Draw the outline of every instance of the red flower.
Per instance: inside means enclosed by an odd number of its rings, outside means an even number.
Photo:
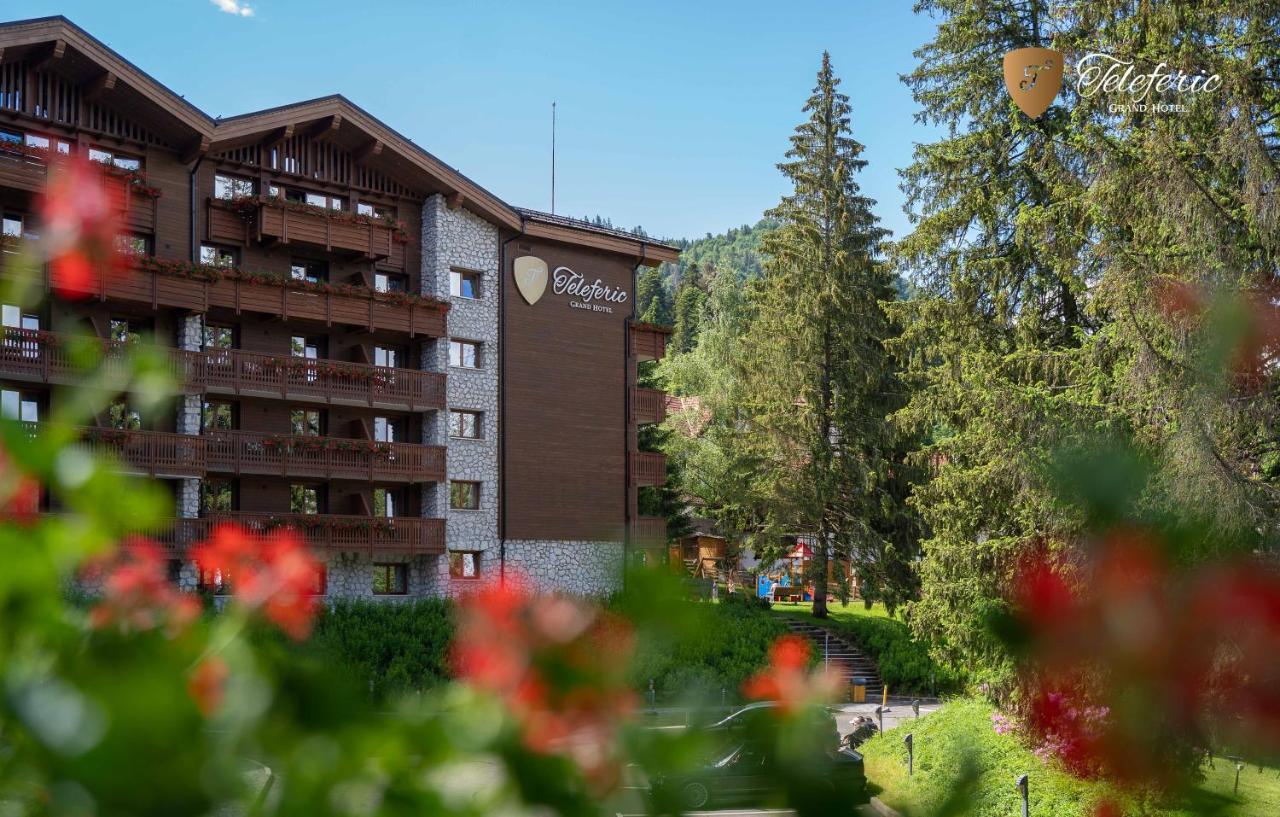
[[[828,701],[836,694],[840,681],[838,676],[821,668],[809,672],[810,645],[807,640],[797,635],[789,634],[777,639],[770,648],[770,662],[767,668],[748,679],[743,686],[743,694],[752,699],[777,701],[781,713],[787,714],[810,703]]]
[[[225,662],[219,656],[211,656],[204,659],[191,674],[188,680],[188,691],[194,700],[198,708],[205,717],[211,717],[220,707],[225,697],[225,686],[230,672]]]
[[[236,602],[251,610],[259,610],[294,640],[304,640],[309,634],[318,605],[314,594],[314,584],[320,565],[310,554],[295,530],[280,527],[265,535],[257,535],[232,524],[222,524],[215,529],[211,538],[193,549],[193,557],[201,569],[234,576]]]
[[[102,178],[102,170],[83,158],[59,160],[50,166],[49,180],[39,205],[43,227],[41,248],[50,266],[52,283],[60,296],[66,298],[82,298],[91,294],[95,270],[100,270],[102,275],[117,276],[124,273],[124,259],[115,246],[120,230],[120,219],[111,202]]]
[[[99,629],[114,625],[125,629],[146,630],[166,625],[175,632],[183,629],[199,615],[199,603],[192,595],[179,591],[167,578],[165,553],[154,542],[138,537],[132,537],[124,542],[110,560],[87,568],[89,576],[103,576],[103,598],[90,612],[90,624]]]
[[[552,596],[531,596],[516,582],[486,586],[462,599],[457,635],[450,651],[454,670],[463,681],[497,696],[519,724],[524,745],[533,752],[563,754],[574,760],[597,786],[606,787],[616,782],[619,760],[610,754],[616,725],[633,711],[637,701],[626,683],[625,672],[634,642],[630,626],[582,601]]]

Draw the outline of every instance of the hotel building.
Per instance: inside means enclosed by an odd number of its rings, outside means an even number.
[[[637,427],[664,419],[664,395],[637,386],[638,365],[662,357],[667,331],[634,320],[635,274],[641,266],[676,260],[677,250],[635,235],[510,206],[343,97],[332,96],[214,120],[63,17],[0,24],[0,196],[6,257],[40,238],[36,201],[59,154],[88,157],[126,221],[122,242],[134,258],[125,276],[98,269],[80,300],[46,297],[37,308],[3,303],[0,389],[6,414],[38,424],[80,375],[67,356],[65,333],[86,330],[100,338],[104,354],[140,338],[160,345],[183,395],[163,417],[143,419],[121,400],[83,432],[87,443],[118,458],[129,471],[153,476],[173,490],[174,526],[162,537],[179,583],[217,588],[219,577],[201,576],[185,554],[222,519],[259,530],[292,525],[327,563],[316,590],[335,596],[449,595],[484,577],[517,573],[543,589],[603,593],[617,586],[626,560],[665,549],[665,522],[639,515],[639,495],[666,480],[663,455],[638,449]],[[69,285],[42,271],[46,291]]]

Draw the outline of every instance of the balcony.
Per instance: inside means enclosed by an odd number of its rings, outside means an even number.
[[[128,230],[140,233],[153,234],[155,230],[157,205],[155,195],[146,193],[150,188],[134,184],[134,178],[114,169],[104,171],[99,175],[113,209],[124,213],[124,224]],[[46,154],[23,148],[15,150],[7,146],[0,146],[0,186],[42,194],[48,182],[48,158]]]
[[[255,532],[266,532],[282,528],[290,528],[300,532],[309,547],[318,552],[355,552],[371,555],[442,555],[445,550],[445,520],[430,518],[379,518],[363,516],[312,515],[231,512],[214,514],[194,519],[181,518],[173,520],[173,527],[154,538],[174,556],[181,556],[190,545],[206,539],[218,523],[235,523]]]
[[[93,271],[88,281],[77,281],[51,273],[46,264],[40,282],[46,290],[54,288],[74,296],[139,303],[152,309],[175,308],[204,313],[219,307],[239,313],[248,312],[271,315],[285,321],[298,319],[362,328],[372,332],[380,330],[435,337],[444,337],[448,304],[388,294],[361,287],[347,286],[318,287],[264,275],[237,275],[229,270],[225,276],[186,275],[181,261],[176,263],[172,272],[141,266],[151,260],[140,259],[131,269],[119,275],[100,268]]]
[[[659,390],[637,387],[633,387],[631,403],[631,422],[641,424],[660,423],[666,419],[666,393]]]
[[[665,546],[667,539],[667,520],[663,517],[637,517],[631,520],[631,541],[634,546],[645,548],[653,548]]]
[[[660,486],[666,483],[666,456],[660,453],[639,451],[631,453],[631,484],[635,486]]]
[[[446,448],[439,446],[308,436],[279,435],[250,431],[212,431],[202,435],[207,472],[221,474],[246,474],[325,479],[361,480],[384,482],[439,482],[445,479]]]
[[[188,351],[169,349],[169,375],[193,392],[241,395],[411,411],[442,409],[445,405],[445,374],[326,360],[316,360],[229,350]],[[66,384],[79,382],[85,373],[73,363],[69,351],[74,341],[69,335],[4,328],[0,348],[0,377],[31,382]],[[124,344],[105,342],[102,349],[108,366],[114,360],[123,360]]]
[[[79,430],[85,442],[97,455],[109,455],[121,460],[128,472],[168,478],[199,477],[205,473],[204,441],[200,438],[178,433],[137,430],[121,430],[109,428],[90,428]]]
[[[209,240],[247,244],[251,241],[307,244],[332,252],[352,253],[359,257],[380,261],[383,266],[404,270],[405,265],[405,244],[396,240],[392,227],[375,221],[354,221],[340,215],[319,211],[315,209],[259,200],[248,218],[243,217],[222,200],[210,198],[207,207],[207,231]]]
[[[667,338],[672,333],[670,329],[649,324],[631,324],[631,355],[641,361],[658,360],[664,357]]]

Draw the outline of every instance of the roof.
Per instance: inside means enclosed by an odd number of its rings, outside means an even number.
[[[336,126],[356,128],[408,161],[407,171],[430,175],[447,191],[451,206],[463,206],[501,226],[533,237],[570,243],[634,257],[642,264],[654,265],[678,259],[679,249],[634,233],[597,226],[587,222],[515,207],[509,204],[342,95],[336,94],[223,118],[213,118],[62,15],[0,23],[0,60],[10,48],[19,52],[53,43],[59,58],[67,46],[104,70],[114,88],[118,79],[130,90],[129,104],[144,104],[151,115],[166,117],[174,140],[190,138],[192,146],[180,145],[185,151],[224,150],[255,135],[286,126],[332,117]]]

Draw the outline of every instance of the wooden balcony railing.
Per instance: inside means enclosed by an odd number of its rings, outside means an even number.
[[[637,387],[633,387],[631,405],[631,423],[662,423],[666,417],[666,393],[660,390]]]
[[[189,546],[207,538],[218,523],[234,523],[256,532],[266,532],[282,528],[291,528],[301,533],[308,546],[317,551],[365,553],[371,555],[439,555],[445,552],[445,520],[432,518],[379,518],[362,516],[315,515],[232,512],[212,514],[196,519],[174,518],[172,528],[154,538],[174,556],[182,555]]]
[[[665,545],[667,541],[667,520],[663,517],[637,517],[631,520],[631,536],[632,544],[639,547],[659,547]]]
[[[658,360],[664,357],[667,339],[671,333],[669,329],[648,324],[632,324],[631,329],[631,354],[640,361]]]
[[[666,482],[666,456],[660,453],[639,451],[631,453],[631,484],[638,486],[660,486]]]
[[[413,411],[444,408],[445,404],[445,374],[327,360],[316,360],[232,350],[188,351],[169,349],[169,375],[190,391],[258,396],[334,404],[357,405]],[[84,371],[74,364],[70,351],[74,339],[60,334],[5,328],[0,336],[0,377],[37,382],[67,384],[81,381]],[[126,344],[102,342],[104,366],[121,360],[120,377],[127,375],[123,365]]]
[[[370,259],[380,260],[382,266],[403,270],[405,265],[405,244],[396,240],[392,227],[375,221],[355,221],[341,213],[324,213],[282,205],[276,202],[262,201],[245,217],[229,207],[228,203],[218,199],[209,199],[207,207],[207,231],[209,240],[247,244],[251,241],[310,244],[328,251],[351,252]]]
[[[153,309],[169,307],[205,313],[214,308],[271,315],[286,321],[297,319],[362,328],[371,331],[392,331],[414,336],[444,337],[448,304],[379,292],[361,287],[308,287],[284,278],[261,276],[194,277],[144,266],[139,262],[119,274],[101,267],[93,269],[86,280],[51,271],[45,264],[39,284],[72,296],[139,303]],[[11,267],[0,262],[0,275],[8,275]]]
[[[95,453],[116,456],[130,471],[165,477],[202,477],[208,474],[246,474],[325,479],[362,480],[385,482],[439,482],[445,479],[446,448],[437,446],[322,437],[304,437],[245,431],[216,431],[197,436],[160,431],[87,428],[75,431]],[[40,424],[29,424],[34,433]]]
[[[205,442],[206,470],[211,473],[256,474],[325,479],[365,480],[384,482],[439,482],[445,478],[446,448],[439,446],[308,436],[278,435],[248,431],[209,431],[200,437]]]

